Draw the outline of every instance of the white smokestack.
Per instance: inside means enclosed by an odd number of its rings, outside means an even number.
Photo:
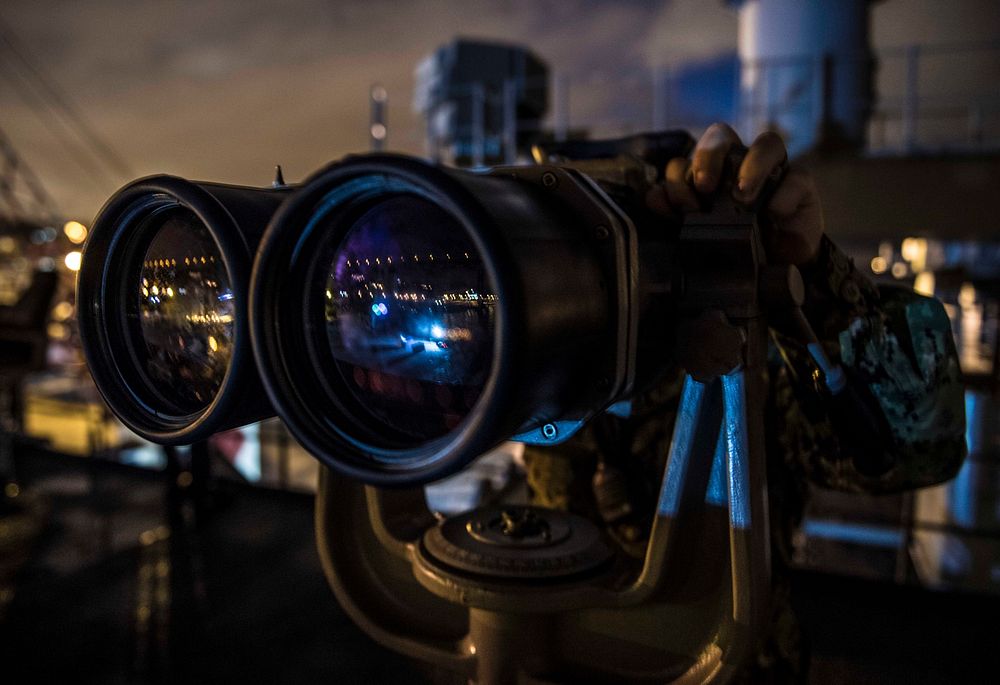
[[[775,127],[786,136],[792,155],[800,154],[832,139],[854,146],[862,145],[871,101],[871,54],[869,42],[868,0],[734,0],[739,9],[738,49],[741,62],[740,102],[742,115],[741,132],[751,138],[769,127]]]

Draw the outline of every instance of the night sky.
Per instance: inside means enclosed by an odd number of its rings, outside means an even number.
[[[418,154],[422,149],[422,128],[411,107],[414,68],[419,59],[457,35],[514,41],[528,45],[557,71],[579,80],[594,72],[640,78],[654,65],[681,66],[694,60],[722,85],[732,78],[731,60],[737,37],[736,12],[720,1],[700,0],[423,0],[416,2],[364,0],[266,2],[259,0],[205,0],[197,2],[6,0],[0,15],[29,48],[33,58],[63,89],[91,123],[120,152],[133,176],[164,172],[198,179],[253,184],[269,183],[274,163],[282,163],[288,180],[298,180],[331,159],[367,148],[368,88],[378,81],[389,91],[389,147]],[[129,179],[123,174],[96,175],[76,163],[26,104],[11,80],[11,56],[0,48],[0,124],[66,213],[89,222],[107,196]],[[884,0],[873,9],[873,39],[876,46],[998,39],[1000,4],[992,0]],[[712,106],[712,88],[720,92],[720,110],[726,112],[724,85],[705,87],[698,94],[701,109]],[[588,104],[585,97],[572,114],[586,120]]]

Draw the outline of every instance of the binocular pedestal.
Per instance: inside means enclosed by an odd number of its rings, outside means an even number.
[[[383,491],[323,471],[317,501],[317,537],[324,569],[342,606],[367,633],[388,647],[452,671],[480,685],[518,683],[633,682],[699,684],[731,682],[754,655],[764,633],[770,584],[770,548],[764,431],[768,309],[797,312],[801,321],[802,283],[795,267],[767,266],[755,212],[735,205],[726,186],[709,212],[687,215],[678,239],[683,278],[678,284],[675,361],[687,371],[643,562],[639,569],[607,542],[595,524],[564,513],[530,508],[480,509],[441,521],[428,510],[422,489]]]
[[[712,213],[689,215],[679,237],[684,269],[675,358],[688,371],[644,560],[638,570],[608,544],[594,523],[564,513],[530,508],[480,509],[441,521],[428,510],[423,490],[379,490],[323,470],[317,500],[317,536],[324,569],[342,606],[369,635],[388,647],[447,669],[481,685],[520,683],[625,682],[702,684],[731,682],[754,654],[763,632],[770,585],[770,551],[763,424],[766,393],[767,326],[764,307],[794,307],[802,302],[794,268],[766,268],[755,214],[718,200]]]
[[[388,647],[452,671],[478,684],[598,682],[718,683],[730,681],[749,656],[760,633],[768,586],[766,496],[758,430],[762,401],[747,402],[749,389],[762,390],[763,378],[741,370],[707,383],[687,379],[645,560],[638,572],[616,555],[593,522],[567,513],[530,507],[484,508],[440,520],[428,510],[422,490],[396,491],[375,489],[324,471],[317,500],[318,544],[326,573],[342,606],[369,635]]]

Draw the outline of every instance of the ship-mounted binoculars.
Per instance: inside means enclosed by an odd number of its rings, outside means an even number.
[[[124,187],[100,212],[86,248],[78,286],[79,325],[92,375],[109,405],[130,429],[158,443],[188,442],[277,413],[302,445],[326,466],[317,501],[318,541],[328,576],[342,604],[364,629],[389,647],[432,661],[480,682],[611,680],[714,682],[729,679],[750,652],[766,606],[768,538],[762,426],[768,310],[797,308],[803,291],[795,268],[767,266],[754,208],[735,204],[726,185],[698,212],[672,223],[646,209],[645,199],[669,158],[688,155],[694,141],[681,131],[535,150],[537,164],[473,172],[443,168],[400,155],[358,155],[327,166],[298,186],[254,189],[152,176]],[[624,564],[594,522],[569,514],[532,508],[481,509],[441,520],[429,512],[420,485],[455,472],[506,439],[543,445],[563,442],[601,411],[628,414],[630,401],[679,365],[688,373],[644,563],[640,569]]]

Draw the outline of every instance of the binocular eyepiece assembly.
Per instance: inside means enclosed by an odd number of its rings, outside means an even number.
[[[448,475],[505,439],[554,444],[571,436],[588,418],[624,400],[670,364],[671,324],[681,283],[674,235],[643,208],[643,194],[666,158],[688,154],[693,140],[684,132],[670,132],[541,152],[551,163],[474,172],[443,168],[401,155],[360,155],[329,165],[298,186],[262,189],[193,182],[167,176],[144,178],[123,188],[101,209],[85,251],[78,292],[81,334],[94,379],[111,408],[131,430],[155,442],[184,443],[277,413],[311,454],[339,472],[375,485],[414,485]]]

